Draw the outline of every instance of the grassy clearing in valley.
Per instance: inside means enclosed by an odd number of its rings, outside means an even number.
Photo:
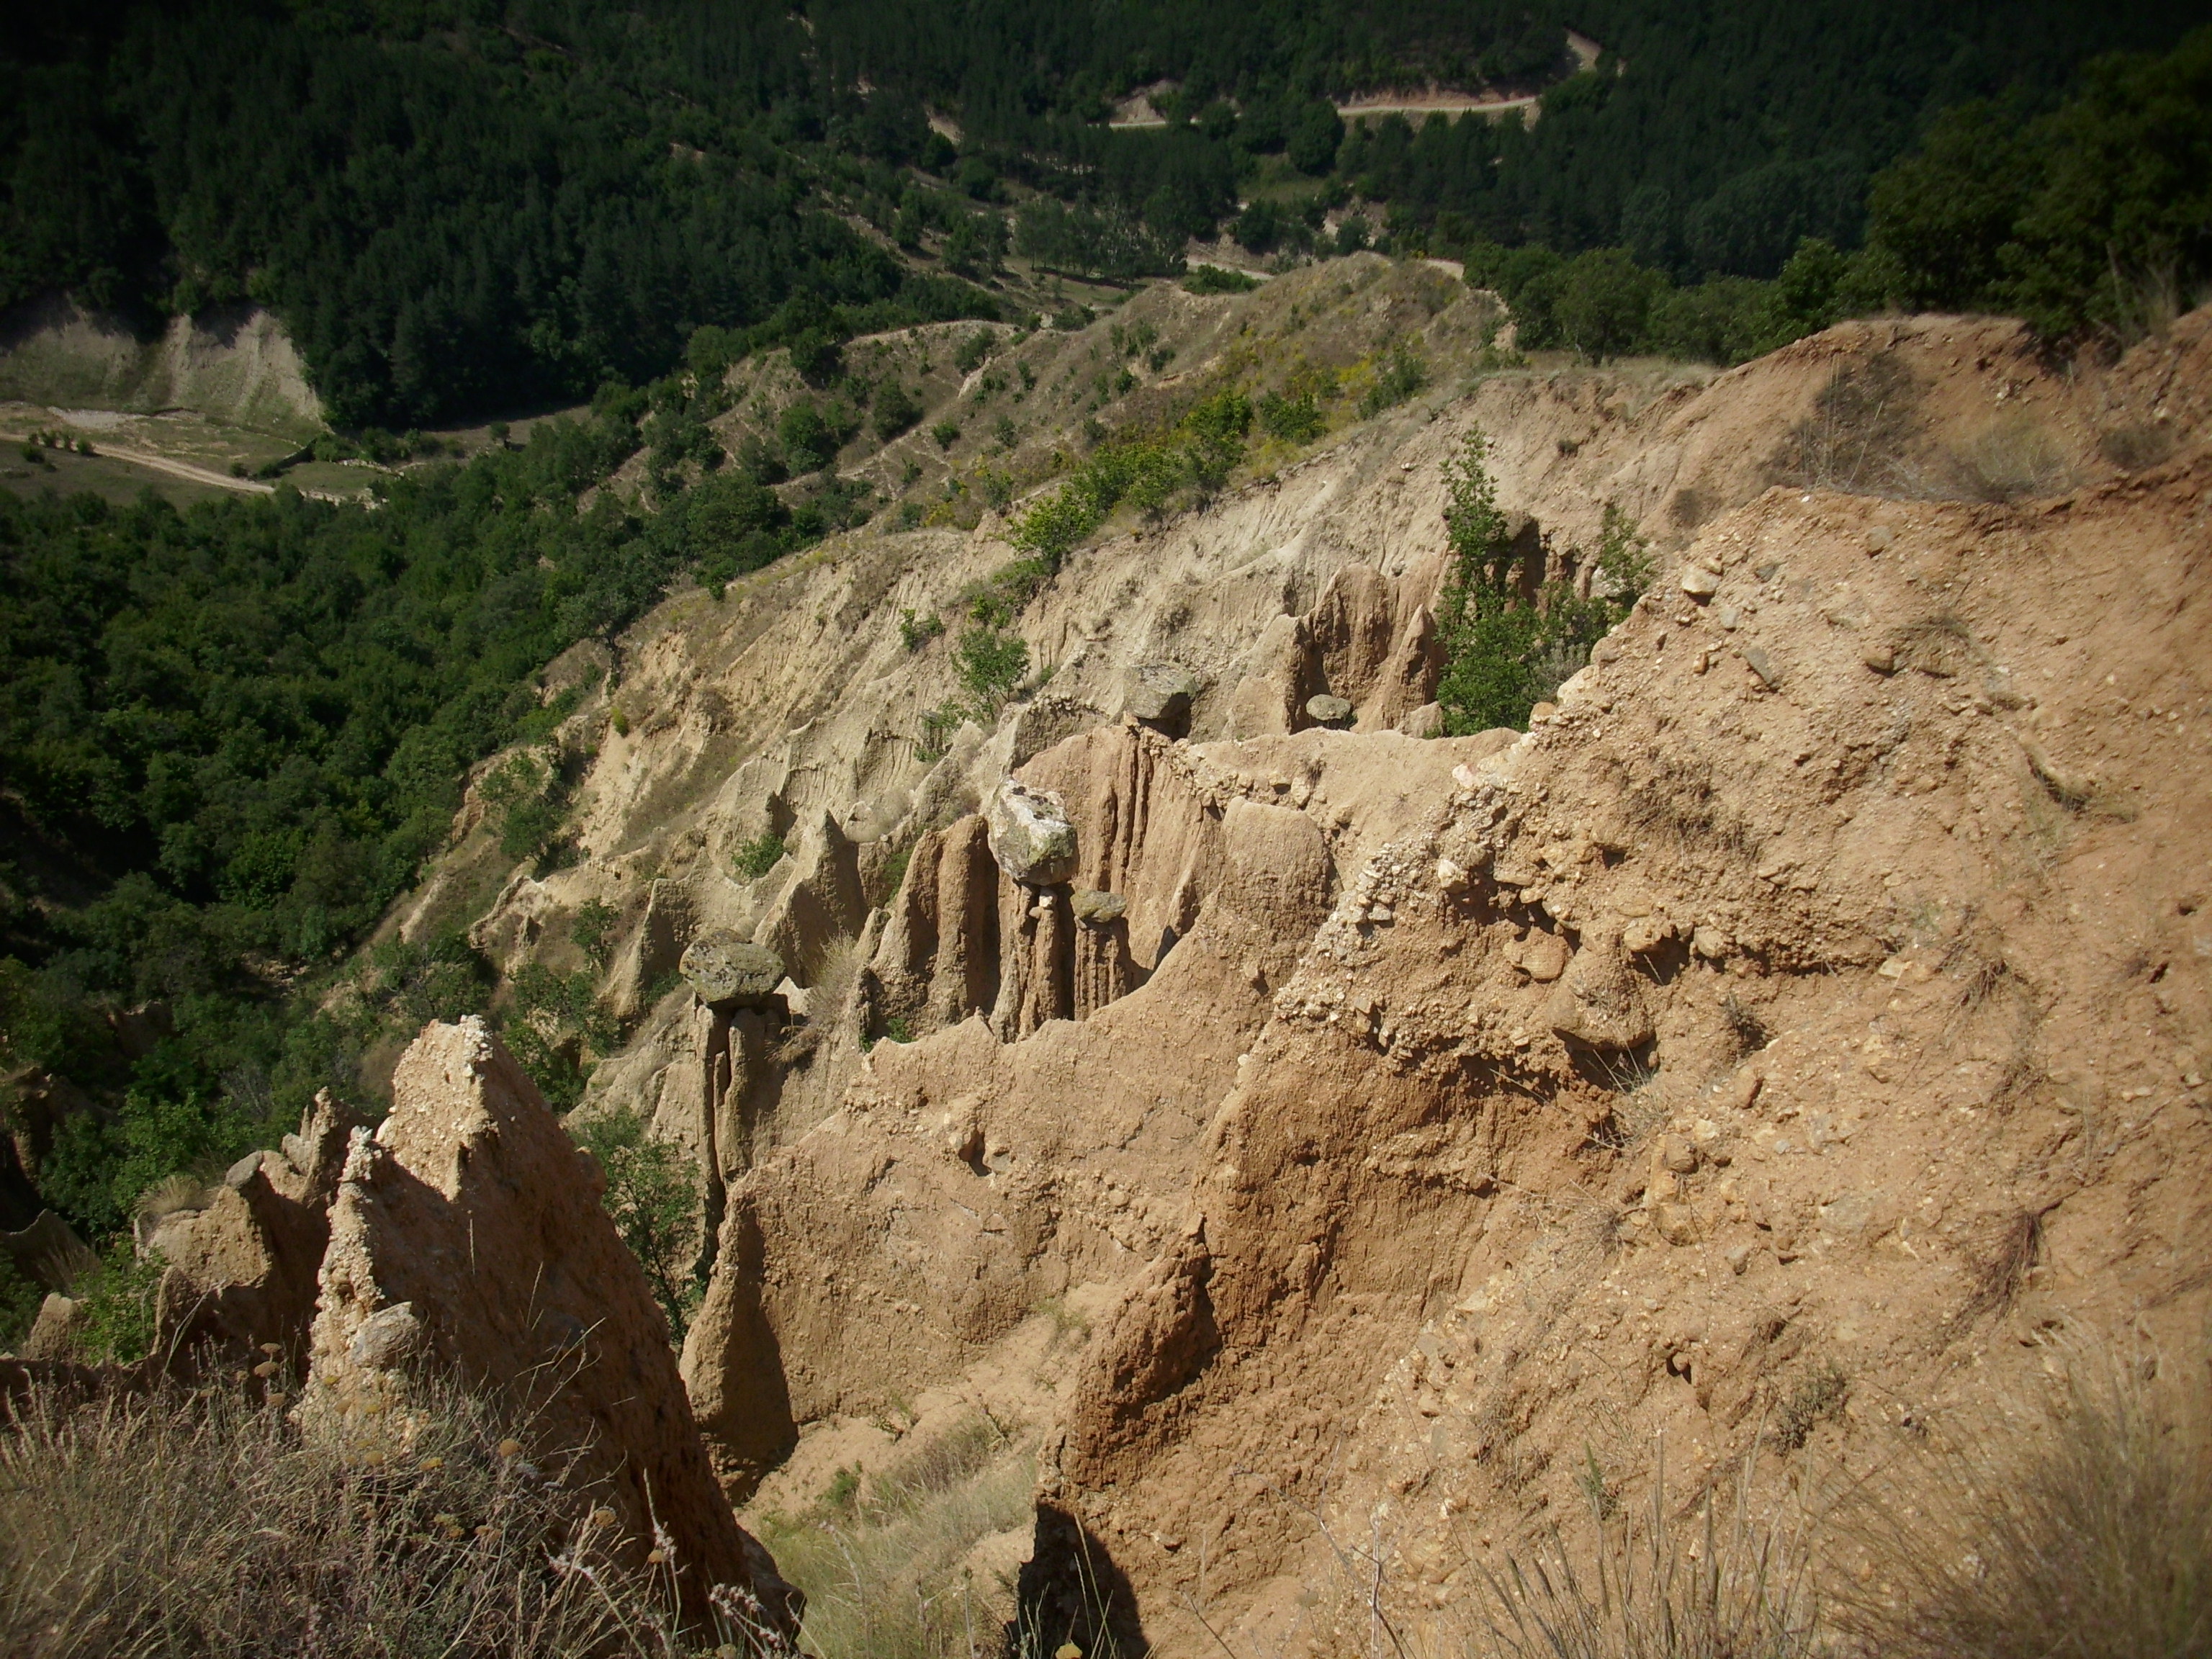
[[[88,492],[119,507],[134,502],[149,489],[181,511],[200,501],[224,499],[236,493],[215,483],[203,483],[101,453],[91,456],[43,448],[39,464],[23,459],[21,442],[10,442],[0,450],[0,487],[21,495],[35,496],[49,489],[64,496]]]

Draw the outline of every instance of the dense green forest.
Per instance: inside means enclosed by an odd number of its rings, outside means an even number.
[[[528,448],[396,478],[378,512],[310,501],[293,491],[177,511],[149,494],[136,507],[112,509],[96,497],[1,498],[0,726],[9,816],[0,1002],[8,1056],[128,1097],[120,1119],[75,1118],[42,1166],[45,1194],[96,1228],[118,1221],[149,1170],[128,1155],[157,1127],[169,1163],[228,1152],[269,1126],[239,1120],[281,1098],[289,1115],[319,1085],[345,1081],[337,1035],[280,1009],[281,981],[350,945],[446,838],[464,769],[495,747],[544,731],[562,709],[541,708],[529,677],[575,638],[624,623],[655,596],[678,559],[681,514],[643,523],[603,494],[591,512],[574,511],[575,490],[635,446],[629,424],[611,417],[595,425],[542,424]],[[124,1066],[94,1009],[156,1000],[168,1004],[175,1035],[132,1070]]]
[[[1863,239],[1869,180],[1954,104],[2002,95],[2018,119],[2049,110],[2093,53],[2171,46],[2197,13],[2180,0],[1981,0],[1940,9],[1883,0],[1591,1],[1572,16],[1606,51],[1579,74],[1554,0],[1370,5],[1351,0],[1231,0],[1200,9],[1158,0],[1074,9],[1036,0],[817,0],[807,9],[694,0],[386,0],[240,6],[172,3],[54,9],[0,59],[0,307],[58,289],[147,317],[250,295],[281,315],[339,423],[402,428],[560,398],[666,373],[701,325],[774,338],[992,312],[979,289],[1007,252],[1014,198],[1042,202],[1014,228],[1018,250],[1055,268],[1117,277],[1176,270],[1182,241],[1233,222],[1250,246],[1314,248],[1322,217],[1354,194],[1386,205],[1385,245],[1452,253],[1477,244],[1619,249],[1678,284],[1713,274],[1772,278],[1808,236],[1847,250]],[[1431,83],[1545,93],[1538,118],[1339,121],[1330,100],[1357,90]],[[1111,100],[1165,79],[1165,129],[1109,129]],[[957,147],[927,123],[930,110],[957,121]]]
[[[816,176],[821,157],[890,164],[912,159],[930,135],[912,102],[816,97],[805,31],[789,14],[760,6],[662,8],[652,17],[581,3],[518,7],[512,20],[463,17],[464,8],[137,8],[112,21],[113,38],[58,41],[54,61],[5,64],[0,122],[9,185],[0,252],[0,306],[60,286],[101,304],[151,313],[251,296],[282,316],[338,423],[405,428],[472,412],[586,397],[611,375],[642,382],[671,368],[700,325],[793,334],[834,322],[841,331],[996,312],[988,297],[945,274],[917,270],[833,216]]]
[[[1680,281],[1712,272],[1771,277],[1808,235],[1847,246],[1859,240],[1869,178],[1913,144],[1936,111],[2002,93],[2038,111],[2052,104],[2093,53],[2169,47],[2202,14],[2167,0],[1918,7],[1878,0],[1803,5],[1780,0],[1709,0],[1686,6],[1615,0],[1568,9],[1547,3],[1360,7],[1246,0],[1206,8],[1133,3],[1096,12],[1001,0],[917,14],[861,0],[813,11],[860,73],[961,111],[972,149],[1040,187],[1117,198],[1162,229],[1194,228],[1207,206],[1203,164],[1209,150],[1248,181],[1261,157],[1286,156],[1300,172],[1389,204],[1394,230],[1443,252],[1480,239],[1562,250],[1619,246]],[[1431,84],[1522,91],[1548,87],[1536,120],[1383,117],[1346,131],[1328,101],[1359,90]],[[1101,131],[1107,100],[1161,76],[1177,81],[1166,134]],[[1568,76],[1567,21],[1606,48],[1590,70]],[[1158,180],[1129,155],[1160,151]],[[1170,170],[1164,155],[1180,143],[1190,158]]]
[[[282,315],[343,423],[398,427],[555,398],[592,401],[589,418],[540,422],[526,445],[388,477],[373,508],[278,495],[191,508],[0,495],[0,1067],[101,1103],[9,1133],[38,1152],[35,1194],[0,1155],[0,1225],[46,1200],[95,1234],[119,1226],[148,1182],[264,1141],[385,1029],[488,1004],[492,976],[459,938],[352,954],[442,842],[473,764],[550,731],[571,704],[540,695],[539,671],[575,641],[612,636],[683,574],[720,586],[867,512],[827,464],[849,431],[810,402],[785,411],[775,440],[726,457],[705,424],[727,410],[726,367],[773,343],[847,422],[893,434],[921,417],[908,392],[849,374],[840,343],[859,331],[1001,310],[1006,258],[1118,281],[1179,269],[1185,238],[1228,228],[1255,252],[1447,251],[1510,302],[1522,348],[1738,361],[1855,312],[1907,304],[2014,311],[2060,347],[2127,337],[2212,278],[2212,28],[2180,40],[2179,8],[1712,4],[1671,10],[1608,0],[1574,14],[1607,52],[1577,72],[1559,12],[1518,3],[1362,9],[1341,0],[1245,0],[1200,15],[1159,2],[1084,11],[998,0],[925,10],[906,0],[768,6],[471,0],[224,9],[179,1],[47,16],[0,62],[0,305],[58,289],[146,319],[250,295]],[[1101,447],[1027,524],[1046,568],[1119,501],[1222,483],[1240,425],[1283,412],[1237,398],[1154,450]],[[1384,120],[1346,131],[1329,100],[1351,90],[1434,81],[1546,91],[1538,118]],[[503,849],[515,860],[562,858],[559,769],[526,762],[492,781]],[[541,1024],[596,1029],[591,988],[530,969],[508,990]],[[1109,130],[1111,100],[1165,79],[1164,129]],[[515,1028],[526,1060],[557,1101],[581,1085],[575,1061]],[[168,1010],[156,1040],[118,1043],[108,1016],[155,999]],[[635,501],[592,488],[641,451],[647,486]]]
[[[0,1225],[21,1225],[45,1201],[96,1234],[122,1224],[142,1188],[180,1168],[209,1169],[284,1130],[318,1086],[358,1097],[357,1060],[382,1030],[486,1007],[493,975],[459,935],[380,949],[349,967],[349,954],[447,838],[469,769],[495,750],[520,746],[483,788],[505,857],[557,866],[571,757],[544,745],[589,683],[544,696],[539,671],[574,642],[614,635],[685,574],[711,589],[868,516],[865,492],[820,471],[840,440],[811,402],[794,403],[775,438],[726,456],[705,425],[730,407],[724,371],[749,337],[708,325],[689,341],[684,369],[642,388],[603,386],[588,416],[537,422],[526,443],[380,476],[370,504],[315,501],[292,489],[176,509],[150,492],[126,508],[90,495],[0,497],[0,1063],[11,1080],[52,1077],[103,1109],[22,1111],[1,1100]],[[515,981],[511,1040],[556,1103],[572,1103],[582,1080],[575,1060],[532,1026],[586,1025],[607,1044],[590,988],[528,969]],[[819,337],[791,350],[842,401],[872,393]],[[140,1043],[118,1043],[106,1015],[147,1004],[161,1010]],[[597,485],[641,454],[646,487],[634,501]],[[579,945],[598,961],[606,919]]]
[[[2212,277],[2212,27],[2203,28],[2164,57],[2119,53],[2092,61],[2078,94],[2039,115],[2025,98],[1972,101],[1943,111],[1923,144],[1871,180],[1863,245],[1850,252],[1815,236],[1802,239],[1771,282],[1717,274],[1685,284],[1618,246],[1566,255],[1538,242],[1511,247],[1479,238],[1465,247],[1468,280],[1495,289],[1509,301],[1523,348],[1566,348],[1593,360],[1641,352],[1727,363],[1745,361],[1841,319],[1892,308],[1976,310],[2021,316],[2055,345],[2124,341],[2196,302]]]

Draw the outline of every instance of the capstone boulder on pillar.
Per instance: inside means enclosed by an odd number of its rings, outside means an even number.
[[[1061,797],[1054,792],[1031,788],[1009,776],[995,790],[984,807],[991,854],[1011,879],[1031,887],[1046,887],[1070,882],[1078,868],[1078,841]]]

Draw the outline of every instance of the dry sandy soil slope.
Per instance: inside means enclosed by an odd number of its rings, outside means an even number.
[[[1394,1618],[1449,1636],[1477,1559],[1572,1510],[1588,1479],[1646,1503],[1662,1434],[1669,1502],[1688,1503],[1759,1436],[1774,1471],[1865,1468],[2012,1386],[2069,1328],[2124,1347],[2195,1352],[2209,1311],[2207,748],[2210,316],[2197,313],[2112,365],[2053,370],[2010,323],[1937,317],[1849,324],[1732,372],[1498,368],[1479,297],[1370,255],[1219,300],[1155,290],[1122,310],[1179,354],[1136,398],[1280,384],[1302,356],[1359,372],[1390,339],[1418,336],[1433,367],[1427,392],[1301,451],[1274,445],[1204,511],[1113,526],[1030,600],[1015,624],[1047,680],[924,749],[925,714],[951,696],[963,594],[1013,558],[1000,521],[844,536],[727,591],[673,597],[624,640],[556,741],[575,777],[577,861],[543,874],[501,864],[481,802],[392,928],[416,937],[460,919],[502,967],[580,965],[568,925],[587,900],[617,907],[621,939],[600,989],[629,1024],[580,1109],[635,1109],[699,1161],[713,1268],[683,1370],[716,1474],[751,1513],[801,1511],[841,1468],[882,1470],[976,1413],[1038,1471],[1038,1509],[973,1559],[1048,1620],[1082,1622],[1070,1561],[1087,1559],[1123,1630],[1167,1653],[1331,1650],[1344,1644],[1330,1539],[1357,1535],[1384,1559]],[[1480,425],[1504,505],[1559,558],[1594,548],[1608,503],[1632,515],[1659,555],[1659,581],[1528,732],[1432,738],[1444,462]],[[678,975],[688,946],[728,935],[771,946],[790,975],[779,997],[721,998]],[[1073,854],[1031,865],[984,812],[1010,775],[1057,799]],[[1104,324],[1008,348],[1046,395],[1109,356]],[[764,876],[739,873],[738,850],[772,830],[792,850]],[[901,616],[945,617],[946,637],[903,639]],[[1326,693],[1354,712],[1323,728],[1306,704]],[[1151,696],[1174,670],[1188,707]]]

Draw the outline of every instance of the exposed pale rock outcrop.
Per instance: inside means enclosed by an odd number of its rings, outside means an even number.
[[[1759,1468],[1786,1484],[1801,1454],[1858,1472],[1887,1467],[1905,1437],[2028,1389],[2063,1330],[2129,1356],[2200,1353],[2207,1299],[2202,1193],[2212,1165],[2203,1063],[2212,1018],[2203,918],[2207,663],[2198,580],[2209,465],[2201,445],[2160,478],[2014,509],[1780,489],[1705,524],[1695,549],[1717,604],[1655,592],[1524,738],[1469,769],[1345,884],[1196,1147],[1186,1222],[1106,1321],[1041,1488],[1036,1595],[1103,1558],[1160,1650],[1300,1642],[1329,1612],[1332,1559],[1316,1527],[1383,1528],[1389,1615],[1409,1645],[1471,1629],[1453,1565],[1511,1539],[1521,1516],[1572,1517],[1590,1461],[1651,1502],[1653,1442],[1699,1449],[1663,1497],[1680,1504],[1765,1433]],[[2049,780],[2051,769],[2102,774],[2127,799],[2102,814]],[[2027,1227],[2037,1267],[1996,1268]],[[1887,672],[1866,665],[1869,636],[1892,647]],[[1207,1624],[1190,1618],[1205,1561]]]
[[[784,977],[784,962],[775,951],[724,929],[714,929],[694,940],[684,952],[679,968],[703,1005],[719,1012],[763,1009]]]
[[[1080,920],[1070,889],[1049,890],[1054,909],[997,868],[980,813],[921,838],[874,960],[886,1007],[915,1022],[920,1042],[876,1042],[831,1116],[732,1182],[713,1278],[685,1346],[684,1375],[724,1484],[742,1502],[797,1437],[798,1427],[947,1378],[1013,1331],[1039,1303],[1125,1278],[1177,1236],[1186,1169],[1213,1099],[1227,1090],[1302,942],[1328,913],[1343,868],[1395,833],[1421,790],[1439,791],[1480,742],[1311,732],[1258,743],[1189,745],[1130,723],[1096,729],[1034,758],[1021,771],[1027,786],[1059,795],[1079,842],[1078,889],[1120,901],[1119,916]],[[991,1022],[1014,981],[1027,1013],[1008,1028]],[[1042,1018],[1046,997],[1065,994],[1071,1012]]]
[[[1197,676],[1178,664],[1142,664],[1132,671],[1122,703],[1123,712],[1133,719],[1154,726],[1172,736],[1182,736],[1188,724],[1193,702],[1203,688]]]
[[[477,1019],[425,1028],[395,1073],[393,1112],[375,1133],[353,1133],[330,1222],[307,1391],[299,1408],[303,1425],[351,1446],[380,1445],[404,1433],[409,1392],[420,1375],[447,1374],[527,1405],[531,1434],[546,1448],[578,1455],[570,1483],[599,1482],[637,1558],[660,1535],[670,1540],[687,1612],[704,1620],[714,1585],[740,1586],[790,1626],[797,1612],[764,1553],[742,1533],[713,1480],[668,1343],[668,1331],[639,1268],[596,1200],[602,1177],[564,1133],[513,1060]]]
[[[171,1212],[151,1229],[146,1242],[167,1263],[158,1295],[155,1353],[191,1368],[258,1362],[272,1346],[289,1370],[303,1367],[319,1291],[318,1274],[330,1237],[328,1211],[337,1192],[349,1133],[360,1121],[326,1091],[318,1095],[296,1133],[284,1136],[279,1149],[252,1152],[232,1167],[203,1206]]]
[[[89,312],[58,294],[15,311],[0,337],[0,397],[62,406],[88,406],[156,416],[189,409],[228,422],[305,442],[324,429],[324,414],[301,356],[274,315],[254,306],[210,306],[198,315],[173,317],[159,339],[145,338],[142,324],[110,314]]]
[[[1052,793],[1033,790],[1010,778],[994,791],[984,810],[990,853],[1011,879],[1031,887],[1048,887],[1066,882],[1076,871],[1079,854],[1076,831],[1066,817],[1063,804]]]

